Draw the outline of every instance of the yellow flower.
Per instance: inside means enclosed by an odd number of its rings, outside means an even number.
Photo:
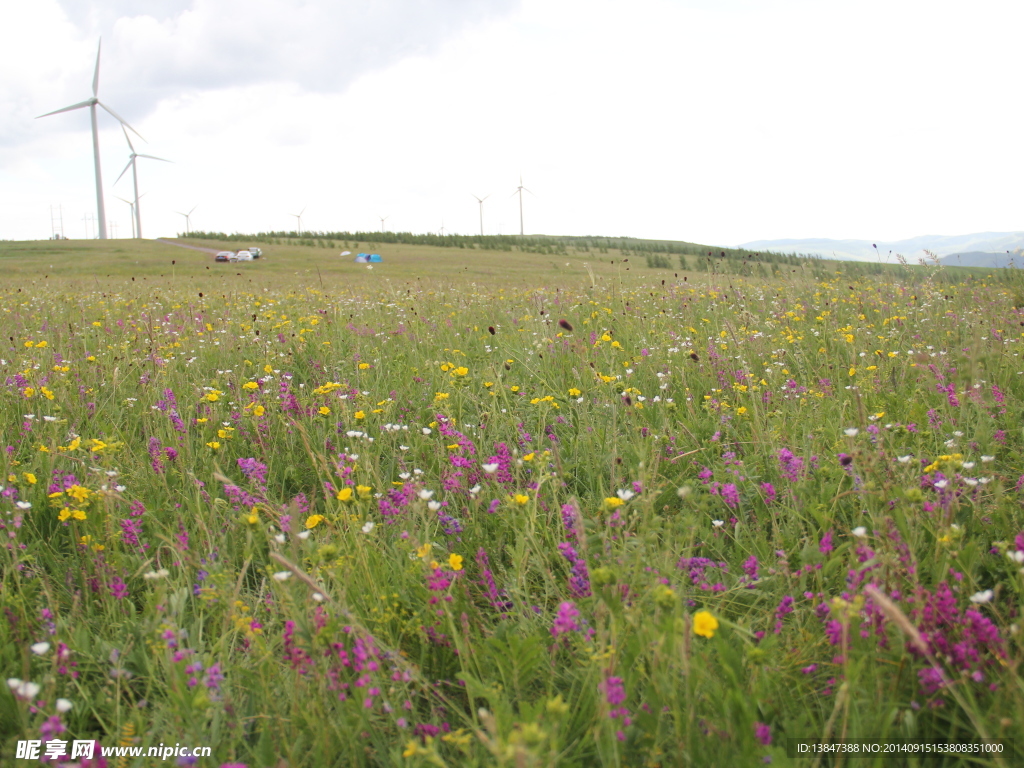
[[[217,441],[212,441],[206,443],[207,446],[214,450],[216,450],[220,448],[220,443]]]
[[[403,758],[410,758],[416,756],[426,750],[422,750],[416,740],[408,741],[402,754]]]
[[[365,362],[363,362],[359,364],[358,368],[361,370],[365,370],[370,368],[370,364]]]
[[[582,393],[580,389],[574,388],[570,388],[568,391],[569,396],[574,397],[579,397]]]
[[[353,491],[351,487],[347,487],[340,489],[336,495],[337,500],[344,502],[348,502],[352,500],[353,495]]]
[[[205,399],[211,402],[216,402],[219,398],[219,394],[215,392],[210,392],[205,395]]]
[[[209,418],[203,417],[199,418],[196,418],[196,423],[201,424],[207,423]]]
[[[29,484],[36,484],[37,480],[36,476],[32,473],[26,472],[22,474],[24,478]]]
[[[698,611],[693,618],[693,630],[695,634],[708,638],[712,638],[719,627],[719,622],[709,611]]]
[[[256,525],[258,522],[258,507],[252,507],[250,514],[246,517],[246,522],[251,525]]]
[[[372,489],[370,486],[362,485],[357,485],[356,490],[360,498],[368,498]]]
[[[366,415],[364,411],[360,410],[361,411],[356,411],[354,415],[354,418],[358,420],[365,419]]]
[[[483,383],[484,388],[489,388],[493,386],[494,382],[487,381]]]
[[[319,414],[325,416],[330,414],[331,413],[331,409],[329,407],[325,406],[321,406],[318,410]]]
[[[469,371],[467,367],[459,367],[454,370],[455,374],[459,376],[466,376]]]
[[[265,408],[261,405],[257,405],[253,410],[254,416],[259,417],[263,416],[265,412]]]
[[[462,570],[463,566],[463,556],[454,553],[449,555],[448,561],[450,568],[454,571],[458,571]]]
[[[34,388],[30,387],[26,387],[23,391],[24,397],[29,398],[33,397],[35,394]]]
[[[67,447],[67,450],[76,450],[80,447],[81,443],[81,439],[76,436],[69,444]]]
[[[250,381],[243,385],[243,389],[249,390],[253,390],[257,389],[259,385],[255,382]]]
[[[416,550],[417,557],[424,559],[428,557],[432,548],[432,543],[425,543]]]
[[[520,388],[519,386],[515,385],[514,385],[510,387],[510,391],[514,393],[518,392]]]
[[[625,503],[624,500],[618,497],[606,497],[604,500],[604,505],[608,510],[613,510]]]
[[[71,515],[71,508],[65,507],[61,509],[58,515],[59,521],[66,521]]]
[[[437,392],[436,391],[434,400],[437,402],[449,398],[449,393]]]
[[[523,456],[523,461],[532,461],[535,457],[535,453],[531,452]]]
[[[71,517],[76,520],[85,521],[87,517],[85,512],[81,510],[72,510]]]
[[[272,373],[273,369],[271,365],[268,364],[264,366],[264,372],[268,374]]]
[[[218,437],[222,439],[230,439],[231,437],[232,428],[228,428],[226,429],[222,429],[218,430]]]
[[[306,519],[305,526],[308,529],[312,529],[319,525],[325,518],[321,515],[315,514]]]
[[[529,502],[530,498],[527,494],[516,494],[511,498],[516,504],[521,505],[525,505]]]
[[[76,484],[67,489],[66,493],[73,498],[80,504],[86,503],[92,494],[92,492],[87,488]]]

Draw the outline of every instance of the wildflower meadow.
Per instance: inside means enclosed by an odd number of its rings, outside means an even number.
[[[761,275],[623,265],[620,254],[568,254],[565,267],[503,279],[498,255],[491,276],[461,276],[463,265],[416,278],[414,260],[334,273],[258,279],[276,255],[269,254],[235,283],[207,271],[206,255],[190,276],[85,278],[22,274],[0,288],[0,668],[0,764],[15,765],[19,741],[92,740],[102,746],[204,745],[211,756],[51,758],[51,766],[712,766],[840,764],[839,756],[792,757],[788,739],[970,743],[978,751],[945,757],[860,757],[859,765],[1014,765],[1024,747],[1024,686],[1020,626],[1024,592],[1024,294],[1010,280],[981,271],[948,275],[936,268],[867,271],[820,261],[813,271],[769,268]]]

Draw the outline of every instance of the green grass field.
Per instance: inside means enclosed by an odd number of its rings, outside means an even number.
[[[0,528],[6,545],[0,555],[0,765],[22,765],[18,743],[96,740],[99,749],[143,750],[104,758],[109,766],[646,766],[841,765],[846,756],[792,757],[790,738],[825,746],[844,739],[899,743],[903,752],[856,757],[858,766],[1016,765],[1020,763],[1024,720],[1019,623],[1024,596],[1024,292],[1015,273],[806,262],[764,264],[723,259],[650,269],[641,254],[576,249],[554,254],[387,243],[262,244],[266,257],[250,264],[215,264],[212,255],[151,241],[0,243]],[[961,753],[924,758],[904,750],[953,743]],[[377,251],[385,260],[370,270],[339,251]],[[188,240],[212,249],[251,244]],[[184,756],[184,748],[209,747],[209,756]]]

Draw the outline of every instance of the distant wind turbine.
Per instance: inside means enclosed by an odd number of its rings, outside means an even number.
[[[118,196],[114,196],[119,200],[120,200],[130,206],[132,227],[132,237],[135,238],[136,237],[135,224],[135,204],[133,201],[125,199]]]
[[[189,235],[191,231],[190,226],[190,215],[198,206],[198,204],[186,213],[176,211],[176,213],[185,217],[186,223],[186,235]]]
[[[297,219],[298,234],[301,236],[302,232],[302,215],[305,210],[305,205],[299,214],[289,214]]]
[[[382,217],[380,217],[381,227],[381,231],[383,234],[384,230],[384,223],[389,217],[390,219],[390,215]]]
[[[115,185],[130,167],[133,174],[133,179],[135,198],[134,212],[135,222],[133,230],[135,238],[142,239],[141,221],[138,186],[136,159],[139,157],[163,161],[164,162],[172,162],[168,160],[149,155],[136,153],[125,128],[122,124],[125,137],[131,151],[129,162],[116,180]]]
[[[522,181],[522,176],[520,176],[520,183],[516,190],[512,196],[519,195],[520,228],[520,235],[524,236],[523,211],[522,195],[523,191],[530,192],[530,194],[535,194],[523,186]]]
[[[480,231],[481,236],[484,236],[483,219],[482,213],[483,207],[483,202],[489,198],[489,194],[481,198],[474,194],[470,195],[478,201],[479,205]]]
[[[121,123],[141,137],[141,135],[116,113],[98,99],[98,89],[101,45],[101,40],[97,52],[97,56],[92,86],[93,96],[85,101],[39,116],[41,118],[86,107],[90,108],[95,174],[99,230],[99,239],[107,239],[107,229],[104,200],[103,196],[96,107],[100,106]]]

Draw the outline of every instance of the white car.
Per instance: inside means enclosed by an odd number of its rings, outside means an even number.
[[[253,261],[253,254],[248,250],[239,250],[236,254],[235,261]]]

